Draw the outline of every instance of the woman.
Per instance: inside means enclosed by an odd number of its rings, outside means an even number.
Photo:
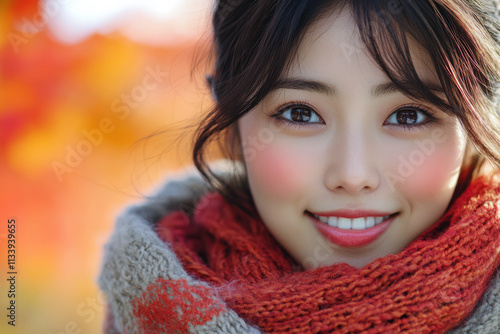
[[[460,332],[497,333],[500,329],[500,178],[500,127],[496,90],[500,80],[497,3],[482,1],[255,1],[220,2],[214,14],[215,69],[209,80],[217,105],[199,126],[193,150],[194,163],[210,187],[194,176],[169,183],[152,201],[128,211],[118,220],[115,234],[108,245],[100,283],[110,302],[107,332],[208,332],[387,333],[404,332],[427,333]],[[230,162],[223,172],[205,162],[207,148],[215,139]]]

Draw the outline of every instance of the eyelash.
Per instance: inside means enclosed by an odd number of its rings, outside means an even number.
[[[314,108],[304,101],[295,101],[288,103],[278,107],[276,112],[270,116],[280,123],[279,125],[297,129],[307,127],[313,127],[319,125],[316,123],[304,123],[291,121],[287,119],[281,118],[280,117],[284,112],[292,108],[297,108],[304,107],[310,110],[315,113],[321,120],[321,116],[314,110]],[[318,123],[323,124],[325,123]]]
[[[390,113],[386,120],[399,111],[405,110],[409,109],[420,113],[424,115],[426,119],[420,123],[412,124],[386,124],[385,120],[383,125],[387,125],[401,127],[405,130],[410,131],[417,129],[423,129],[428,127],[434,124],[441,124],[441,120],[437,117],[435,112],[425,106],[421,104],[405,104],[398,107]]]
[[[440,124],[440,119],[435,116],[435,112],[420,104],[406,104],[398,107],[390,113],[386,120],[394,114],[405,109],[410,109],[422,114],[427,118],[423,121],[415,124],[399,124],[387,123],[384,120],[384,125],[400,127],[408,131],[425,128],[433,124]],[[318,123],[296,122],[286,119],[280,117],[283,113],[292,108],[306,108],[313,112],[321,119],[321,117],[307,102],[301,101],[293,101],[277,108],[277,110],[273,115],[268,115],[280,123],[279,125],[298,129],[306,127],[313,127],[324,123]]]

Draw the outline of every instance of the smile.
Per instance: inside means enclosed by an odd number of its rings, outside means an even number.
[[[313,224],[319,232],[329,241],[339,246],[351,248],[365,246],[372,243],[383,235],[394,221],[399,214],[399,212],[391,214],[370,212],[364,211],[362,216],[358,210],[356,213],[343,211],[341,217],[339,213],[342,211],[336,211],[337,216],[332,215],[333,212],[325,213],[329,216],[315,214],[307,212]],[[350,215],[351,218],[345,217]]]
[[[352,219],[343,217],[339,217],[331,216],[329,217],[312,214],[313,217],[322,222],[329,225],[329,226],[336,227],[340,229],[349,230],[351,229],[356,230],[363,230],[372,227],[381,223],[388,218],[392,215],[388,215],[384,217],[372,217],[374,216],[366,217],[361,217]]]

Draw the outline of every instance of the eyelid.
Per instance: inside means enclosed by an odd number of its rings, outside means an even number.
[[[324,122],[321,116],[317,110],[306,101],[294,101],[283,104],[276,108],[274,113],[268,116],[275,118],[281,115],[286,111],[294,107],[304,107],[311,110],[312,112],[316,113],[319,118]],[[312,124],[318,124],[316,123],[309,123]]]
[[[413,103],[406,103],[408,104],[404,104],[397,107],[388,114],[391,115],[395,112],[401,109],[408,108],[418,109],[419,111],[423,111],[427,116],[427,113],[429,117],[434,118],[435,116],[435,112],[431,109],[423,104]]]
[[[325,123],[318,111],[307,102],[305,101],[293,101],[286,103],[277,107],[275,112],[269,116],[274,119],[278,122],[280,126],[284,126],[299,129],[303,129],[317,126]],[[310,110],[316,114],[319,119],[320,119],[321,123],[315,122],[311,123],[307,122],[295,122],[285,118],[280,118],[281,115],[288,110],[295,107],[304,107]]]
[[[277,107],[275,111],[271,117],[279,116],[287,110],[293,107],[299,107],[303,106],[308,108],[317,113],[314,107],[311,106],[308,102],[304,101],[293,101],[286,103]]]
[[[412,103],[401,105],[390,112],[389,115],[384,122],[384,125],[392,126],[397,127],[401,127],[405,130],[409,130],[418,129],[424,128],[433,124],[442,124],[442,119],[436,116],[436,112],[430,108],[422,104]],[[427,119],[422,122],[414,124],[402,124],[386,123],[388,118],[390,117],[395,113],[401,110],[404,110],[405,108],[412,109],[422,113]]]

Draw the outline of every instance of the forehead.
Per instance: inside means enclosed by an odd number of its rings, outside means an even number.
[[[297,52],[291,62],[290,66],[285,74],[286,77],[302,76],[307,75],[323,81],[328,79],[332,80],[332,74],[337,78],[347,76],[343,79],[350,78],[348,71],[354,69],[360,74],[378,81],[387,81],[387,76],[379,67],[362,41],[361,33],[349,9],[345,8],[340,11],[331,13],[317,20],[305,33],[298,47]],[[411,61],[416,72],[422,81],[439,83],[439,81],[430,56],[426,50],[412,37],[407,35],[408,44],[411,57]],[[337,75],[328,69],[339,69]],[[381,51],[388,51],[392,48],[388,45],[387,49]],[[378,23],[383,30],[383,23]],[[361,32],[367,35],[368,32]],[[390,36],[388,34],[382,38]]]

